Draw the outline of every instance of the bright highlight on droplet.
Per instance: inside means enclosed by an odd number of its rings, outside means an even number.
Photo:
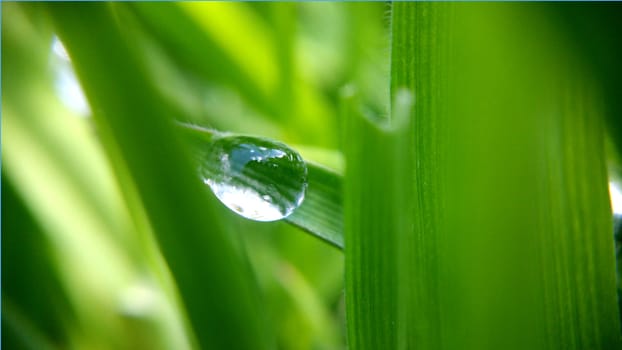
[[[610,180],[609,185],[609,189],[612,211],[613,213],[618,215],[622,215],[622,192],[616,183]]]
[[[307,186],[307,170],[306,165],[299,154],[284,144],[266,139],[244,136],[227,136],[217,138],[207,148],[201,160],[200,175],[218,199],[230,209],[242,216],[257,221],[273,221],[283,219],[292,213],[303,202]]]
[[[52,42],[50,62],[53,72],[54,84],[55,90],[59,98],[68,108],[79,116],[88,117],[91,113],[91,111],[84,93],[75,73],[69,56],[64,46],[57,36],[54,36]]]

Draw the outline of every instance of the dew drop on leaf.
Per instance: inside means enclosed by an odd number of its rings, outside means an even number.
[[[230,209],[246,218],[258,221],[273,221],[282,219],[290,215],[303,202],[307,186],[307,171],[306,164],[298,153],[282,143],[261,138],[245,136],[224,136],[215,138],[207,147],[201,157],[199,172],[205,184],[209,186],[218,199]]]

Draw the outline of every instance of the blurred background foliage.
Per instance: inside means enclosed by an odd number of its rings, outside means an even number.
[[[214,324],[196,324],[183,309],[179,292],[155,238],[152,211],[144,204],[144,190],[137,185],[137,172],[120,161],[127,150],[110,141],[111,131],[95,117],[107,113],[88,103],[76,83],[70,57],[59,38],[58,28],[90,19],[77,19],[79,11],[56,11],[65,4],[2,3],[2,345],[9,349],[186,349],[203,342],[197,334]],[[389,6],[385,3],[135,3],[94,4],[111,13],[129,51],[149,86],[144,90],[103,91],[102,101],[133,101],[150,104],[149,108],[118,109],[127,114],[154,111],[177,120],[228,131],[265,136],[285,142],[300,151],[303,157],[342,172],[343,125],[339,112],[339,93],[347,83],[356,85],[363,105],[375,114],[386,115],[389,97]],[[346,343],[342,252],[282,222],[258,223],[244,220],[215,203],[205,189],[205,208],[184,207],[184,203],[172,203],[157,210],[178,206],[178,210],[208,216],[214,227],[232,242],[234,261],[244,266],[246,255],[265,315],[261,318],[280,349],[343,349]],[[610,9],[572,7],[560,17],[559,26],[570,32],[577,31],[576,50],[587,54],[605,86],[612,149],[620,149],[620,73],[620,39],[616,17]],[[196,290],[212,287],[233,295],[239,293],[216,281],[197,280]],[[105,75],[130,73],[132,64],[122,67],[111,65]],[[151,115],[137,115],[132,128],[150,122]],[[196,244],[188,254],[200,257],[207,247]],[[98,52],[77,52],[83,56],[97,61]],[[87,64],[79,73],[89,74]]]
[[[50,12],[55,5],[2,3],[2,219],[3,254],[2,263],[2,341],[5,348],[180,349],[191,347],[193,335],[188,330],[165,264],[153,238],[149,221],[137,193],[127,193],[133,186],[131,176],[121,171],[105,153],[106,142],[92,117],[93,112],[76,82],[69,56],[58,36]],[[157,106],[165,106],[176,119],[222,130],[265,136],[293,145],[306,157],[339,171],[344,167],[339,151],[338,92],[346,83],[359,80],[372,104],[383,107],[388,89],[386,4],[280,3],[115,3],[108,6],[158,96]],[[280,349],[332,349],[345,347],[342,252],[283,223],[254,223],[216,207],[218,224],[243,241]],[[111,65],[109,75],[122,72]],[[148,123],[151,117],[144,115],[139,120]],[[131,98],[135,91],[121,91]]]

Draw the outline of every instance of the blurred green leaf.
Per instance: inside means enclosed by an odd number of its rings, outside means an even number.
[[[243,348],[270,348],[273,341],[264,324],[258,292],[243,257],[222,229],[203,188],[192,172],[189,159],[174,133],[171,118],[158,102],[161,98],[149,84],[144,71],[131,48],[126,42],[109,4],[50,4],[48,8],[71,57],[93,110],[97,127],[112,161],[126,166],[142,201],[162,252],[173,275],[199,346],[206,348],[225,348],[231,343]]]
[[[72,309],[60,282],[49,241],[38,227],[11,185],[4,176],[2,182],[2,245],[12,247],[2,253],[2,319],[3,345],[8,348],[49,349],[68,345],[68,329],[75,321]],[[9,267],[19,266],[19,269]]]
[[[208,81],[213,81],[236,86],[246,99],[267,115],[278,115],[268,96],[272,86],[276,85],[278,71],[274,63],[272,46],[267,36],[266,29],[262,27],[261,22],[248,11],[244,3],[230,4],[189,4],[162,3],[158,4],[136,3],[131,6],[139,14],[138,18],[143,21],[149,31],[156,33],[158,38],[165,46],[170,55],[182,65],[201,75]],[[256,33],[259,37],[252,39],[243,35],[243,30],[223,30],[217,26],[226,25],[231,22],[231,16],[243,16],[249,20],[241,22],[249,32]],[[246,45],[263,48],[256,50],[260,56],[258,62],[245,60]],[[221,8],[227,11],[210,10],[211,6]],[[209,16],[213,17],[217,20],[210,20]],[[228,38],[224,35],[234,36]]]
[[[112,341],[105,334],[115,327],[120,317],[115,304],[118,291],[128,283],[134,271],[129,267],[131,244],[126,240],[128,252],[119,252],[115,244],[125,238],[121,235],[110,237],[107,232],[123,233],[127,230],[128,219],[122,212],[117,192],[99,151],[90,138],[88,124],[74,115],[67,115],[53,95],[49,61],[51,35],[41,7],[33,5],[12,4],[4,6],[3,37],[3,65],[2,142],[3,176],[8,179],[28,210],[44,238],[36,241],[39,248],[49,244],[51,266],[45,267],[56,273],[62,292],[75,312],[75,320],[66,329],[67,341],[73,344],[80,343],[76,332],[93,342],[110,345]],[[29,232],[19,232],[19,225],[2,231],[11,239],[28,239]],[[3,266],[16,268],[13,273],[28,273],[25,264],[22,269],[15,258]],[[29,293],[14,294],[16,307],[21,305],[21,298],[27,303]],[[31,282],[40,286],[32,292],[40,293],[46,284],[46,278]],[[48,300],[40,302],[53,303],[54,294],[51,290]],[[6,219],[3,207],[3,225],[14,222]],[[64,317],[59,309],[51,318]],[[24,282],[36,276],[24,276]],[[8,259],[13,255],[4,253]]]
[[[604,101],[604,109],[607,123],[607,130],[612,137],[613,142],[617,148],[617,153],[622,155],[622,103],[620,85],[622,78],[622,38],[619,34],[622,30],[622,6],[618,3],[609,3],[605,4],[573,3],[566,6],[549,6],[547,9],[551,17],[557,19],[561,29],[566,32],[576,46],[577,52],[587,64],[591,64],[591,69],[602,88],[602,93]]]
[[[290,20],[296,13],[296,6],[281,4],[274,11],[280,11],[286,7],[283,13],[262,17],[246,3],[208,3],[152,4],[136,3],[131,7],[148,34],[157,38],[168,56],[194,78],[202,81],[202,87],[198,87],[200,95],[210,92],[221,96],[205,106],[212,122],[218,127],[237,132],[250,132],[240,120],[255,114],[253,126],[264,124],[264,129],[279,128],[278,133],[271,135],[264,135],[278,138],[286,142],[301,142],[318,145],[333,145],[335,133],[326,133],[326,125],[334,125],[331,108],[324,97],[315,90],[298,72],[295,63],[293,48],[288,42],[287,35],[283,30],[270,28],[265,20],[270,19],[276,27],[291,26],[283,18]],[[237,26],[224,28],[232,18],[239,18]],[[244,33],[253,33],[252,38]],[[242,108],[244,113],[237,113]]]

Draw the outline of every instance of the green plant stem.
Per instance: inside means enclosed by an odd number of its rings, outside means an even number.
[[[356,101],[347,102],[347,129],[345,210],[346,298],[350,349],[616,349],[621,347],[615,290],[615,266],[603,142],[602,113],[598,88],[590,79],[591,74],[574,53],[568,39],[553,26],[540,5],[508,4],[397,3],[392,5],[391,89],[394,100],[403,87],[414,93],[415,108],[403,130],[395,115],[380,123],[370,121],[360,114]]]

